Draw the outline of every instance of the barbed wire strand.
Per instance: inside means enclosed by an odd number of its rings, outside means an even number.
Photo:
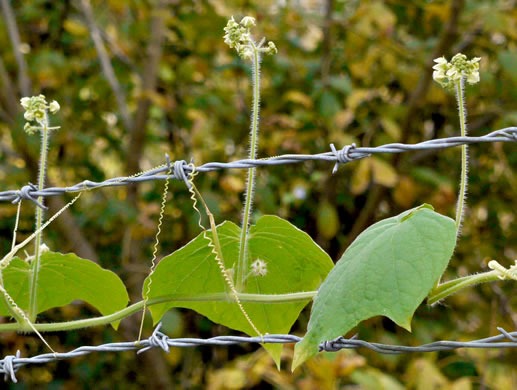
[[[358,147],[354,144],[348,145],[337,151],[332,143],[330,152],[311,155],[303,154],[289,154],[256,160],[240,160],[226,163],[210,162],[197,167],[182,160],[174,162],[174,175],[160,174],[170,170],[170,162],[148,171],[138,176],[112,178],[99,183],[87,180],[70,187],[56,187],[46,188],[39,191],[30,183],[21,189],[0,192],[0,201],[10,201],[17,203],[24,199],[30,200],[40,207],[37,197],[57,196],[66,193],[83,191],[103,187],[122,186],[140,182],[173,178],[183,180],[193,172],[207,172],[225,169],[245,169],[257,167],[294,164],[310,161],[326,161],[335,163],[332,173],[335,173],[340,165],[365,158],[378,153],[400,153],[421,150],[439,150],[464,145],[492,142],[517,142],[517,127],[509,127],[478,137],[451,137],[426,141],[416,144],[393,143],[375,147]],[[96,352],[108,352],[137,351],[137,354],[158,347],[169,353],[170,347],[190,347],[207,345],[216,346],[225,346],[246,343],[274,343],[287,344],[300,342],[303,338],[292,335],[265,335],[260,337],[220,336],[208,339],[186,338],[172,339],[160,331],[161,322],[148,339],[137,342],[110,343],[97,346],[83,346],[66,353],[48,353],[26,358],[22,358],[19,350],[15,355],[9,355],[0,361],[0,373],[4,373],[4,379],[17,382],[16,373],[21,367],[32,364],[42,364],[86,355]],[[388,354],[446,351],[462,348],[517,348],[517,332],[508,332],[498,327],[499,335],[467,342],[449,341],[439,341],[418,346],[392,345],[368,342],[354,337],[348,339],[341,337],[320,344],[320,351],[336,352],[342,349],[366,348],[379,353]]]
[[[48,353],[26,358],[22,358],[19,349],[15,355],[9,355],[0,361],[0,374],[4,373],[4,379],[17,383],[16,372],[22,367],[35,364],[44,364],[56,361],[74,358],[91,354],[97,352],[112,352],[135,351],[139,354],[154,348],[160,348],[169,354],[170,347],[182,348],[202,346],[227,346],[248,343],[261,344],[265,343],[276,344],[290,344],[299,342],[303,338],[293,335],[268,335],[254,337],[234,336],[219,336],[207,339],[187,338],[170,338],[160,331],[161,323],[159,323],[150,337],[139,342],[129,342],[111,343],[95,346],[83,346],[69,352],[52,354]],[[366,348],[378,353],[387,354],[420,353],[424,352],[449,351],[462,348],[475,349],[498,348],[517,348],[517,332],[508,332],[499,327],[498,331],[502,334],[477,340],[464,342],[452,341],[439,341],[418,346],[409,346],[374,343],[357,339],[357,335],[349,339],[342,337],[321,343],[319,349],[321,351],[336,352],[342,349],[353,349]]]
[[[321,161],[334,162],[333,174],[341,164],[343,164],[369,157],[374,154],[383,153],[399,153],[422,150],[439,150],[469,144],[497,142],[517,142],[517,127],[507,127],[479,137],[453,137],[430,140],[415,144],[392,143],[376,147],[358,147],[354,144],[348,145],[337,151],[333,144],[331,144],[331,151],[317,154],[289,154],[255,160],[246,159],[230,162],[211,162],[195,167],[196,172],[207,172],[225,169],[245,169],[257,167],[293,164],[297,164],[309,161]],[[19,190],[12,190],[0,192],[0,201],[11,201],[16,204],[22,199],[27,199],[42,207],[37,201],[37,197],[57,196],[66,193],[73,193],[103,187],[125,186],[134,183],[156,180],[166,180],[169,176],[163,173],[169,169],[165,163],[158,167],[147,171],[139,176],[129,177],[119,177],[108,179],[102,182],[95,182],[87,180],[69,187],[50,187],[38,191],[36,187],[30,183]],[[181,163],[183,171],[181,175],[176,172],[171,178],[182,180],[184,175],[189,175],[194,169],[192,163],[188,165],[186,161],[181,160],[174,163]]]

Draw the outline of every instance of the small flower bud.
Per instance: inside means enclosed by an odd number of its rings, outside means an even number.
[[[249,16],[245,16],[241,21],[240,24],[248,29],[255,26],[256,24],[255,18]]]
[[[24,109],[28,109],[29,108],[29,104],[31,99],[28,97],[22,97],[20,101],[22,106]]]
[[[274,55],[278,53],[278,51],[274,42],[270,41],[268,42],[268,46],[266,50],[266,53],[270,55]]]
[[[49,111],[53,114],[57,113],[59,111],[60,107],[59,103],[55,100],[51,102],[49,106]]]
[[[31,111],[26,111],[24,114],[24,118],[28,121],[30,121],[34,120],[34,113]]]
[[[24,131],[29,135],[30,135],[34,134],[37,129],[37,128],[30,125],[31,124],[27,122],[24,127]]]
[[[253,51],[248,45],[241,50],[240,54],[243,59],[252,59],[253,55]]]

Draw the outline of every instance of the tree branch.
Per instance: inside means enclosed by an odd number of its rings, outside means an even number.
[[[139,164],[142,157],[145,144],[146,126],[151,100],[150,98],[155,91],[158,72],[159,63],[161,59],[163,50],[163,43],[165,35],[165,18],[167,10],[167,1],[163,0],[159,0],[154,8],[153,6],[151,21],[149,43],[147,49],[147,62],[144,68],[142,90],[135,118],[135,125],[131,132],[128,148],[127,159],[126,170],[129,174],[134,173],[139,171]]]
[[[0,56],[0,81],[3,86],[0,92],[0,96],[7,110],[12,115],[18,111],[18,102],[14,86],[13,86],[5,68],[2,58]]]
[[[1,4],[8,32],[13,50],[18,66],[18,81],[20,90],[23,96],[29,96],[31,92],[31,87],[30,78],[28,77],[27,66],[25,60],[21,51],[20,52],[21,43],[19,31],[16,22],[13,11],[9,2],[9,0],[1,0]]]
[[[131,119],[127,105],[125,94],[115,74],[110,60],[102,39],[100,31],[95,21],[89,0],[80,0],[81,9],[86,19],[87,25],[101,64],[102,70],[115,96],[117,102],[119,113],[126,129],[129,131],[133,128]]]

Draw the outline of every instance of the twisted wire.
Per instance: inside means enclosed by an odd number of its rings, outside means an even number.
[[[225,169],[247,169],[257,167],[271,166],[303,163],[307,161],[325,161],[334,163],[333,173],[343,164],[369,157],[374,154],[385,153],[399,153],[422,150],[439,150],[468,144],[499,142],[517,142],[517,126],[501,129],[479,137],[452,137],[430,140],[414,144],[393,143],[374,147],[358,147],[354,144],[346,146],[339,151],[331,144],[331,151],[317,154],[288,154],[262,159],[254,160],[246,159],[230,162],[209,162],[195,168],[196,172],[207,172]],[[169,177],[187,182],[188,175],[192,174],[193,168],[192,161],[189,165],[185,160],[175,161],[172,177],[162,173],[168,172],[169,167],[165,164],[144,173],[139,176],[110,178],[102,182],[95,182],[87,180],[69,187],[50,187],[39,191],[30,184],[19,190],[12,190],[0,192],[0,201],[10,201],[16,203],[23,199],[29,200],[42,207],[37,201],[37,197],[57,196],[66,193],[80,192],[101,187],[123,186],[135,183],[156,180],[165,180]]]
[[[5,356],[0,362],[0,374],[4,373],[4,379],[17,383],[16,372],[22,367],[34,364],[41,364],[83,356],[98,352],[113,352],[136,351],[137,355],[154,348],[160,348],[168,353],[171,347],[184,348],[202,346],[227,346],[248,343],[260,344],[264,343],[285,344],[291,344],[299,342],[303,338],[293,335],[268,335],[254,337],[234,336],[220,336],[207,339],[187,338],[170,338],[160,330],[162,324],[159,323],[149,338],[138,342],[129,342],[111,343],[94,346],[82,346],[69,352],[52,354],[48,353],[26,358],[20,357],[20,350],[14,355]],[[336,352],[342,349],[353,349],[366,348],[378,353],[387,354],[419,353],[456,350],[462,348],[476,349],[497,348],[517,348],[517,331],[509,332],[499,327],[499,335],[466,342],[450,341],[439,341],[418,346],[409,346],[375,343],[357,339],[357,335],[349,339],[341,337],[320,344],[319,351]]]

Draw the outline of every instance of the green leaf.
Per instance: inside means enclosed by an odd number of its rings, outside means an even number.
[[[498,59],[502,67],[505,71],[510,77],[514,83],[517,83],[517,70],[515,65],[517,62],[517,54],[513,52],[509,51],[503,51],[498,54]]]
[[[434,212],[430,205],[423,205],[399,215],[376,223],[363,232],[349,247],[321,286],[314,300],[307,333],[301,342],[296,344],[293,362],[293,370],[306,360],[317,354],[320,342],[333,339],[348,332],[361,321],[379,315],[387,316],[400,326],[410,331],[412,315],[444,271],[453,252],[456,241],[456,232],[454,220]]]
[[[103,268],[89,260],[81,259],[72,253],[64,254],[49,251],[41,254],[37,296],[38,314],[51,308],[65,306],[75,300],[81,300],[88,303],[94,307],[103,315],[109,315],[126,307],[129,299],[125,286],[116,274]],[[8,268],[3,271],[4,283],[6,289],[15,302],[22,310],[27,311],[29,307],[29,287],[31,272],[31,264],[18,258],[14,258]],[[0,300],[0,315],[10,315],[3,300]],[[119,321],[111,324],[116,330]]]
[[[321,236],[327,240],[329,240],[335,237],[339,229],[339,217],[336,208],[327,201],[322,201],[319,205],[317,211],[317,225],[318,231],[321,235]]]
[[[250,230],[248,243],[250,264],[258,259],[267,262],[267,274],[263,276],[249,275],[244,293],[259,294],[281,294],[314,290],[319,286],[333,266],[331,259],[307,234],[281,218],[274,216],[262,216]],[[185,246],[161,260],[152,276],[149,299],[174,294],[185,294],[191,296],[198,294],[227,292],[228,288],[223,278],[214,256],[207,245],[208,241],[201,234]],[[155,324],[171,307],[183,307],[195,310],[218,324],[255,336],[257,335],[234,302],[188,302],[182,301],[154,305],[149,307]],[[255,325],[262,334],[287,333],[298,317],[300,312],[307,305],[308,301],[270,304],[262,303],[243,302],[243,306]],[[218,226],[217,229],[226,268],[233,268],[237,262],[239,247],[240,228],[232,222],[226,221]],[[280,357],[282,345],[264,345],[278,364]],[[144,292],[149,281],[149,277],[144,285]]]
[[[324,91],[321,96],[319,102],[319,111],[322,117],[326,118],[330,117],[334,115],[341,109],[341,105],[338,99],[334,93],[328,91]]]

